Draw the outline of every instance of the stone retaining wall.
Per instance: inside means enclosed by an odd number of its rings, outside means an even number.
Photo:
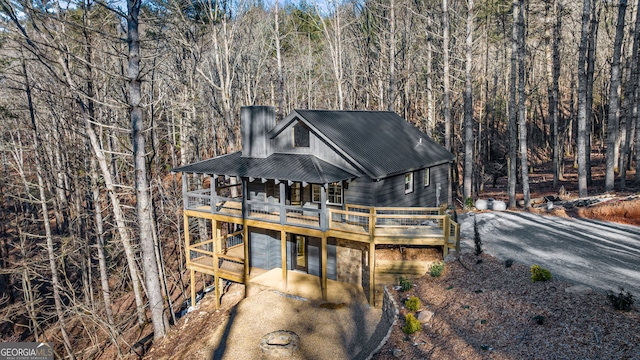
[[[354,359],[359,360],[370,360],[377,353],[381,350],[388,340],[391,334],[393,327],[397,321],[399,313],[398,307],[393,297],[386,287],[384,287],[383,301],[382,306],[382,314],[381,319],[369,341],[364,346],[362,350]]]

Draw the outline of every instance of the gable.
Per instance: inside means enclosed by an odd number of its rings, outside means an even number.
[[[379,179],[405,172],[415,170],[448,162],[455,158],[452,154],[421,131],[393,112],[371,111],[299,110],[295,110],[285,121],[291,122],[295,120],[304,121],[318,138],[322,139],[346,160],[353,162],[357,169],[375,179]],[[272,130],[272,135],[286,128],[286,124],[281,123]]]

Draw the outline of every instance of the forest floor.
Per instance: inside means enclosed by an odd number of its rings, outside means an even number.
[[[466,250],[460,260],[448,265],[442,277],[434,279],[428,275],[416,280],[414,288],[408,293],[394,293],[399,301],[411,294],[418,296],[425,307],[436,313],[431,323],[414,336],[405,335],[400,328],[406,313],[404,309],[391,337],[376,359],[451,358],[466,359],[549,358],[640,358],[640,316],[635,309],[629,312],[620,312],[613,309],[604,293],[594,292],[582,296],[565,292],[573,284],[555,279],[550,282],[532,283],[528,266],[519,264],[506,268],[503,261],[486,254],[481,255],[482,263],[476,264],[477,258]],[[244,288],[234,283],[222,299],[222,309],[215,310],[213,296],[206,295],[199,304],[198,309],[177,321],[166,338],[150,347],[145,357],[151,359],[182,358],[187,359],[205,359],[211,356],[211,346],[202,335],[212,333],[231,316],[233,310],[244,297]],[[604,197],[604,169],[599,157],[594,155],[593,182],[589,187],[589,193],[600,199],[600,203],[585,207],[556,207],[548,214],[546,207],[534,208],[528,211],[564,217],[581,217],[639,225],[640,200],[628,197],[638,193],[638,187]],[[537,199],[547,196],[558,196],[558,191],[554,189],[549,165],[536,166],[530,175],[531,197]],[[565,160],[565,177],[559,184],[564,187],[564,199],[577,200],[577,177],[570,158]],[[505,176],[497,180],[495,189],[488,182],[479,197],[507,200]],[[532,318],[538,315],[545,317],[544,324],[538,325]],[[633,172],[628,172],[628,184],[633,184]],[[107,351],[104,358],[114,354]],[[518,194],[523,194],[518,184]]]

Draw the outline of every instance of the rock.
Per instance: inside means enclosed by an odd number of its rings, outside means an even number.
[[[495,211],[503,211],[507,209],[506,203],[504,201],[496,200],[492,202],[492,206],[491,209]]]
[[[578,294],[582,295],[583,294],[588,294],[592,292],[592,290],[590,287],[583,285],[575,285],[564,289],[566,293]]]
[[[444,263],[447,264],[451,263],[457,260],[457,254],[454,252],[450,252],[444,259]]]
[[[488,201],[486,200],[478,199],[477,201],[476,199],[475,205],[476,209],[481,210],[487,210],[488,208]]]
[[[421,324],[425,324],[429,322],[433,318],[434,314],[434,312],[426,310],[423,310],[418,313],[417,319]]]
[[[402,350],[398,349],[393,349],[392,352],[392,356],[397,358],[401,356],[402,354]]]

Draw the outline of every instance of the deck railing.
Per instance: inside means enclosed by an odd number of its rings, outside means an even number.
[[[456,246],[459,238],[459,225],[452,220],[443,207],[375,207],[347,204],[344,209],[327,208],[325,213],[321,209],[310,207],[285,205],[257,200],[246,200],[245,218],[321,230],[334,230],[347,233],[375,236],[395,236],[402,235],[402,231],[419,236],[443,237],[449,246]],[[212,196],[209,189],[187,192],[185,200],[185,209],[226,215],[239,218],[243,217],[243,202],[241,197],[234,198],[218,196]]]

